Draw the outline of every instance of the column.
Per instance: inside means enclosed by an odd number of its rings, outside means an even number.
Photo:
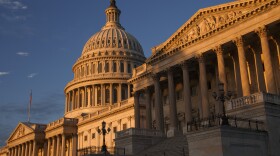
[[[101,84],[101,105],[105,105],[106,104],[105,99],[105,84]]]
[[[206,70],[204,57],[201,53],[198,57],[199,67],[199,77],[201,93],[202,110],[202,113],[199,115],[203,117],[201,118],[208,118],[209,116],[209,109],[208,92],[207,81]]]
[[[54,136],[52,139],[53,144],[52,142],[52,156],[56,156],[56,144],[57,146],[56,138]]]
[[[51,155],[50,151],[51,153],[51,139],[49,137],[48,141],[47,154],[49,156]]]
[[[266,88],[265,83],[264,74],[262,62],[261,57],[260,51],[256,51],[254,50],[255,61],[256,71],[257,73],[258,87],[259,92],[266,92]]]
[[[187,123],[191,121],[192,121],[192,111],[191,96],[190,85],[189,74],[188,65],[185,61],[182,65],[183,77],[183,99],[185,106],[185,126],[187,126]]]
[[[48,156],[48,150],[47,152],[48,148],[48,140],[46,140],[44,141],[43,152],[43,156]]]
[[[267,91],[268,93],[277,94],[277,90],[275,81],[274,77],[273,68],[272,62],[271,55],[269,47],[269,44],[267,36],[267,29],[264,25],[264,27],[260,27],[257,31],[258,36],[259,35],[261,42],[262,51],[264,58],[263,56],[265,72],[265,76],[267,87]]]
[[[234,67],[235,81],[236,86],[234,87],[236,87],[237,97],[241,97],[243,96],[241,82],[240,72],[240,68],[237,54],[235,53],[231,56],[231,60],[232,59],[234,63]]]
[[[128,73],[128,64],[126,60],[122,63],[124,63],[124,73]]]
[[[169,68],[167,72],[168,80],[168,87],[169,103],[170,103],[169,106],[170,125],[169,131],[167,135],[169,137],[171,137],[175,135],[175,131],[179,128],[178,127],[177,110],[175,94],[175,89],[174,82],[173,69],[171,68]],[[174,134],[171,134],[172,133]]]
[[[65,136],[66,135],[62,134],[61,139],[62,144],[61,147],[61,155],[59,156],[65,156]]]
[[[225,83],[224,84],[224,91],[227,92],[227,84],[226,77],[225,66],[224,62],[223,51],[221,45],[218,46],[214,49],[212,50],[215,51],[216,55],[217,55],[218,69],[219,82]]]
[[[121,94],[122,89],[122,85],[123,84],[119,83],[119,87],[118,96],[118,102],[121,102],[122,101],[121,97],[123,96],[121,96],[122,92]]]
[[[151,95],[150,91],[151,92],[149,88],[147,87],[145,90],[146,106],[146,125],[147,129],[152,129],[152,121],[151,106]]]
[[[139,94],[140,94],[138,91],[134,93],[134,105],[135,109],[134,107],[135,115],[135,128],[140,128],[140,109],[139,98]]]
[[[56,149],[57,153],[56,151],[56,156],[59,156],[59,152],[61,151],[60,146],[60,142],[61,140],[59,135],[57,135],[56,140],[57,144],[56,145]]]
[[[33,154],[31,155],[35,156],[38,156],[38,148],[37,143],[34,139],[33,144]]]
[[[109,102],[110,100],[110,105],[113,105],[113,85],[114,84],[110,83],[110,98]]]
[[[78,96],[77,100],[78,98],[77,103],[77,108],[80,108],[82,106],[80,98],[81,98],[80,95],[80,88],[78,88]]]
[[[69,112],[68,111],[68,105],[69,107],[68,102],[68,94],[66,92],[65,97],[65,113]]]
[[[22,149],[23,153],[22,151],[22,156],[27,156],[26,151],[27,151],[26,148],[26,143],[22,144],[23,151]]]
[[[75,94],[74,90],[71,91],[72,105],[72,110],[76,109],[75,108]]]
[[[242,37],[238,37],[237,39],[236,37],[235,43],[237,47],[238,51],[238,55],[240,68],[241,79],[242,83],[241,82],[242,88],[243,96],[249,96],[250,94],[250,89],[248,73],[247,68],[247,64],[244,48],[243,41]]]
[[[24,144],[19,145],[21,146],[21,156],[24,156]]]
[[[83,107],[87,107],[87,86],[85,86],[84,89],[84,103]]]
[[[15,150],[15,156],[18,156],[18,147],[16,145]]]
[[[77,134],[73,134],[72,137],[72,156],[77,156]]]
[[[29,152],[28,152],[30,156],[32,156],[32,148],[33,146],[31,140],[29,143]],[[34,149],[33,148],[33,150],[34,150]]]
[[[131,87],[129,83],[127,84],[128,88],[128,92],[127,90],[128,94],[127,98],[128,96],[128,100],[129,99],[131,95],[131,91],[130,88],[131,90],[130,86]]]
[[[92,100],[91,103],[92,101],[92,106],[95,106],[95,85],[92,85]]]
[[[155,117],[156,121],[155,125],[157,130],[164,131],[163,112],[162,100],[161,95],[160,81],[160,77],[158,75],[154,75],[152,76],[153,80],[155,89]]]

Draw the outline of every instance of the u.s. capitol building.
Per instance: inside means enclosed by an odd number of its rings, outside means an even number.
[[[141,45],[135,37],[126,31],[120,22],[120,11],[117,6],[115,0],[111,0],[110,5],[105,11],[106,15],[106,24],[86,42],[80,56],[72,68],[75,77],[65,86],[65,110],[64,117],[47,124],[41,124],[26,122],[20,122],[8,138],[6,146],[0,149],[0,156],[80,156],[99,153],[104,140],[110,154],[129,155],[165,155],[215,156],[242,155],[277,156],[280,152],[280,11],[279,0],[241,0],[201,9],[196,13],[164,42],[152,48],[152,55],[146,59]],[[105,138],[99,133],[104,120],[106,124],[107,133]]]

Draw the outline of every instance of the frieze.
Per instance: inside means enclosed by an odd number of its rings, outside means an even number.
[[[203,10],[197,13],[185,24],[171,37],[167,41],[155,48],[153,55],[147,60],[147,64],[152,64],[169,56],[176,52],[180,51],[180,49],[184,48],[200,40],[210,36],[215,33],[220,31],[241,21],[262,12],[268,8],[278,5],[278,0],[270,0],[268,1],[252,1],[234,2],[229,6],[217,6],[221,8],[211,8]]]

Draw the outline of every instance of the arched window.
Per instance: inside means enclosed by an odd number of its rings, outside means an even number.
[[[113,92],[113,103],[117,103],[118,99],[117,100],[118,95],[118,91],[117,87],[114,87]]]
[[[89,65],[86,66],[86,72],[88,76],[89,74]]]
[[[98,65],[98,73],[102,73],[102,62],[99,62]]]
[[[91,69],[91,73],[94,74],[95,72],[95,64],[93,63],[90,65],[92,66]]]
[[[124,70],[124,63],[122,62],[120,62],[120,72],[122,72],[123,74]]]
[[[106,73],[109,72],[109,62],[106,62],[105,65],[105,71]]]
[[[117,72],[117,64],[114,60],[113,65],[113,72]]]
[[[127,67],[128,73],[131,73],[131,64],[129,63],[128,62]]]

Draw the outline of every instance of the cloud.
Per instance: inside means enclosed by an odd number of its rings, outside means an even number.
[[[27,17],[22,15],[8,15],[3,13],[2,15],[1,13],[1,17],[6,20],[9,21],[22,21],[27,19]]]
[[[28,8],[27,5],[24,4],[18,1],[12,0],[0,0],[0,8],[1,6],[4,7],[8,9],[15,10],[24,10]]]
[[[11,73],[9,72],[0,72],[0,76],[10,75],[9,74]]]
[[[32,78],[33,78],[39,74],[37,73],[32,73],[27,76],[27,77],[31,79]]]
[[[16,55],[23,56],[29,56],[29,53],[27,52],[19,52],[15,54],[18,54]]]

